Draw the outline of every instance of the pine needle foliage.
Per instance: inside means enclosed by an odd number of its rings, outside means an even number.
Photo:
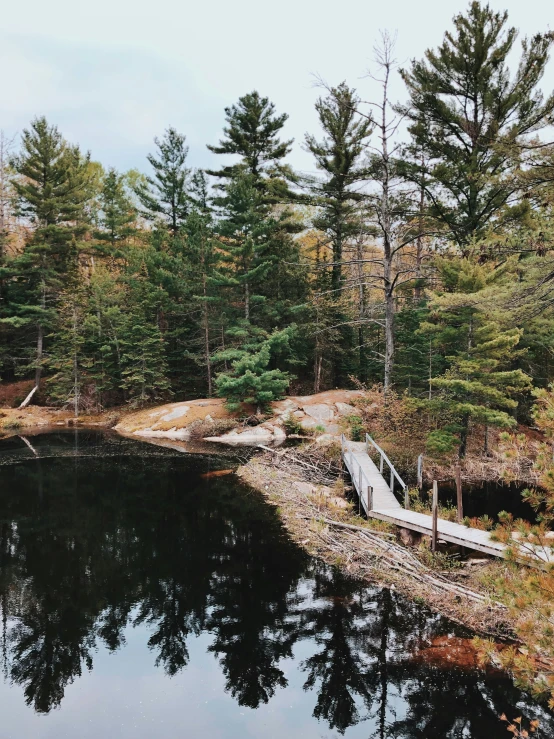
[[[456,243],[465,247],[471,239],[482,235],[489,224],[512,218],[526,211],[526,203],[515,197],[522,183],[515,175],[524,149],[532,136],[549,124],[554,110],[554,94],[544,97],[538,87],[545,70],[554,36],[551,32],[535,34],[532,38],[522,40],[520,57],[515,72],[511,75],[508,62],[515,50],[518,29],[508,26],[508,12],[496,12],[490,6],[473,1],[465,13],[459,13],[453,18],[454,29],[445,34],[443,43],[436,49],[428,49],[423,60],[415,60],[401,72],[410,96],[410,103],[401,108],[411,122],[410,132],[416,145],[426,155],[424,163],[411,169],[411,178],[424,188],[430,204],[429,213]]]

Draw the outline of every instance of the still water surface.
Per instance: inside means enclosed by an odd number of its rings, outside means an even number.
[[[501,675],[482,672],[464,664],[464,640],[469,634],[445,619],[385,589],[366,586],[307,556],[287,538],[275,510],[232,475],[213,475],[214,470],[230,467],[229,460],[189,455],[111,436],[82,431],[35,436],[12,439],[0,442],[0,607],[2,614],[0,704],[0,738],[135,739],[181,737],[293,739],[299,737],[487,738],[510,737],[498,715],[539,717],[544,737],[554,737],[553,719]]]

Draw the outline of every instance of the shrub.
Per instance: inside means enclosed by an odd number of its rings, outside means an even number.
[[[296,434],[300,434],[302,431],[302,427],[298,419],[290,412],[289,412],[283,420],[283,424],[287,435]]]
[[[363,422],[361,417],[357,415],[352,415],[348,417],[348,421],[350,425],[350,433],[352,441],[362,441],[364,437],[364,427]]]
[[[439,456],[451,454],[458,445],[459,443],[459,437],[449,430],[445,429],[440,429],[438,430],[434,430],[429,433],[426,440],[426,452],[432,456]]]
[[[189,428],[190,434],[190,438],[198,440],[211,436],[218,436],[228,432],[237,427],[238,423],[235,419],[225,418],[210,420],[198,420],[192,423]]]
[[[2,428],[5,430],[18,430],[22,428],[22,424],[21,421],[15,418],[11,418],[13,419],[8,419],[2,422]]]

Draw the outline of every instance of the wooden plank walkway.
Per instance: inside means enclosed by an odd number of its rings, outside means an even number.
[[[381,457],[380,470],[369,456],[366,443],[346,441],[343,437],[342,457],[365,512],[370,517],[385,521],[430,536],[432,532],[432,516],[409,510],[401,505],[394,493],[394,481],[399,480],[404,493],[407,488],[384,453],[370,438],[369,440],[383,456],[391,471],[390,476],[391,483],[387,483],[382,473],[383,467],[383,457]],[[506,556],[507,545],[492,540],[489,532],[444,520],[439,518],[437,523],[438,539],[498,557]],[[549,563],[554,562],[554,557],[551,550],[536,546],[533,552],[522,550],[522,556],[533,554],[540,562]]]

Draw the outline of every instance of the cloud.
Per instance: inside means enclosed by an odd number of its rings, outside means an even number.
[[[176,65],[147,51],[136,49],[111,50],[101,47],[57,43],[18,37],[8,37],[0,47],[0,65],[12,71],[5,77],[2,126],[10,133],[20,132],[35,115],[43,115],[58,126],[67,139],[92,152],[92,156],[105,164],[125,168],[141,165],[147,152],[152,149],[152,140],[170,125],[185,133],[191,149],[191,163],[198,166],[209,158],[205,143],[216,137],[221,128],[225,101],[206,86],[200,91],[183,64]]]

